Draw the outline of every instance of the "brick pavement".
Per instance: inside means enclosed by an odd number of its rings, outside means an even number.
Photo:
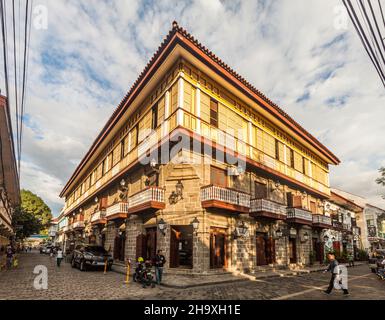
[[[59,270],[55,265],[55,261],[44,255],[37,253],[28,253],[21,255],[19,269],[0,272],[0,299],[145,299],[168,300],[182,299],[186,300],[203,299],[216,299],[220,300],[235,299],[322,299],[326,300],[345,299],[380,299],[385,300],[385,281],[380,281],[374,274],[370,273],[367,265],[363,265],[349,269],[349,288],[351,292],[351,297],[343,297],[341,292],[336,292],[329,296],[324,295],[321,290],[328,284],[329,275],[315,272],[307,274],[258,279],[233,283],[215,284],[198,287],[182,289],[164,287],[148,288],[144,289],[138,284],[131,282],[127,286],[124,282],[124,275],[110,271],[104,276],[102,271],[92,271],[82,272],[77,269],[72,269],[68,263],[63,263]],[[46,265],[48,269],[48,290],[36,290],[33,286],[33,268],[40,264]]]

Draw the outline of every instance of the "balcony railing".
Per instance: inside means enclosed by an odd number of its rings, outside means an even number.
[[[291,208],[287,208],[287,221],[302,224],[307,224],[311,225],[313,221],[312,218],[312,213],[309,211],[301,208],[297,208],[289,207]]]
[[[109,219],[122,218],[126,218],[129,210],[129,206],[127,202],[119,202],[117,203],[112,205],[106,209],[106,218]]]
[[[250,213],[254,216],[260,216],[273,218],[280,219],[285,219],[286,217],[286,206],[267,199],[253,199],[252,201],[251,199],[250,209]]]
[[[163,188],[155,187],[150,187],[137,193],[129,198],[129,212],[132,213],[140,211],[147,209],[165,209],[165,191]]]
[[[228,188],[212,185],[206,186],[201,189],[201,199],[203,207],[216,207],[230,210],[234,211],[249,212],[250,204],[250,196],[251,195]]]
[[[313,225],[316,226],[325,227],[330,227],[332,224],[331,218],[327,216],[319,214],[313,214],[312,218],[313,220]]]
[[[343,222],[342,227],[342,229],[346,231],[351,231],[352,227],[350,224],[344,224]]]
[[[85,227],[85,225],[84,221],[77,221],[75,222],[74,222],[72,226],[74,230],[75,229],[81,229]]]
[[[336,221],[337,220],[332,220],[332,224],[333,228],[337,230],[341,230],[343,229],[343,225],[342,222]]]
[[[91,223],[97,224],[100,223],[105,223],[106,218],[106,214],[105,210],[101,210],[94,212],[91,218]]]
[[[352,230],[355,235],[360,235],[361,233],[361,229],[359,227],[355,226],[354,227],[353,225]]]

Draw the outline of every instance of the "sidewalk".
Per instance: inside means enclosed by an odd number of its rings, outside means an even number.
[[[226,273],[220,274],[198,275],[186,275],[164,274],[164,279],[162,283],[164,287],[184,289],[189,288],[209,285],[229,283],[235,282],[239,283],[240,282],[253,281],[276,277],[283,277],[294,276],[316,272],[320,272],[325,270],[326,266],[317,266],[294,270],[281,270],[262,272],[258,272],[254,275],[248,274],[240,274]],[[364,262],[356,262],[354,266],[359,266],[365,264]],[[346,264],[340,264],[348,266]]]

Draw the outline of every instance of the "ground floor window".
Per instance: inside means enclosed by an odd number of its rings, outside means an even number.
[[[186,226],[171,226],[170,252],[170,267],[173,268],[181,267],[188,268],[193,268],[193,227],[189,225]]]
[[[313,238],[313,251],[315,254],[315,260],[321,263],[323,263],[324,259],[324,247],[323,243],[318,240],[317,238]]]

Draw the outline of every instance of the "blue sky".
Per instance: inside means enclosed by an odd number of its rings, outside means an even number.
[[[340,1],[329,0],[231,1],[158,1],[42,0],[34,5],[44,5],[48,10],[48,28],[44,30],[32,29],[29,71],[28,101],[26,113],[21,185],[37,193],[58,213],[63,203],[58,194],[73,171],[114,109],[135,80],[170,29],[173,19],[177,21],[224,61],[280,106],[335,153],[342,161],[341,165],[331,168],[331,182],[333,186],[368,198],[376,205],[385,207],[380,195],[383,191],[374,183],[379,166],[385,166],[385,107],[384,90],[349,20],[340,14],[344,11]],[[341,25],[335,23],[342,20],[347,22]]]

